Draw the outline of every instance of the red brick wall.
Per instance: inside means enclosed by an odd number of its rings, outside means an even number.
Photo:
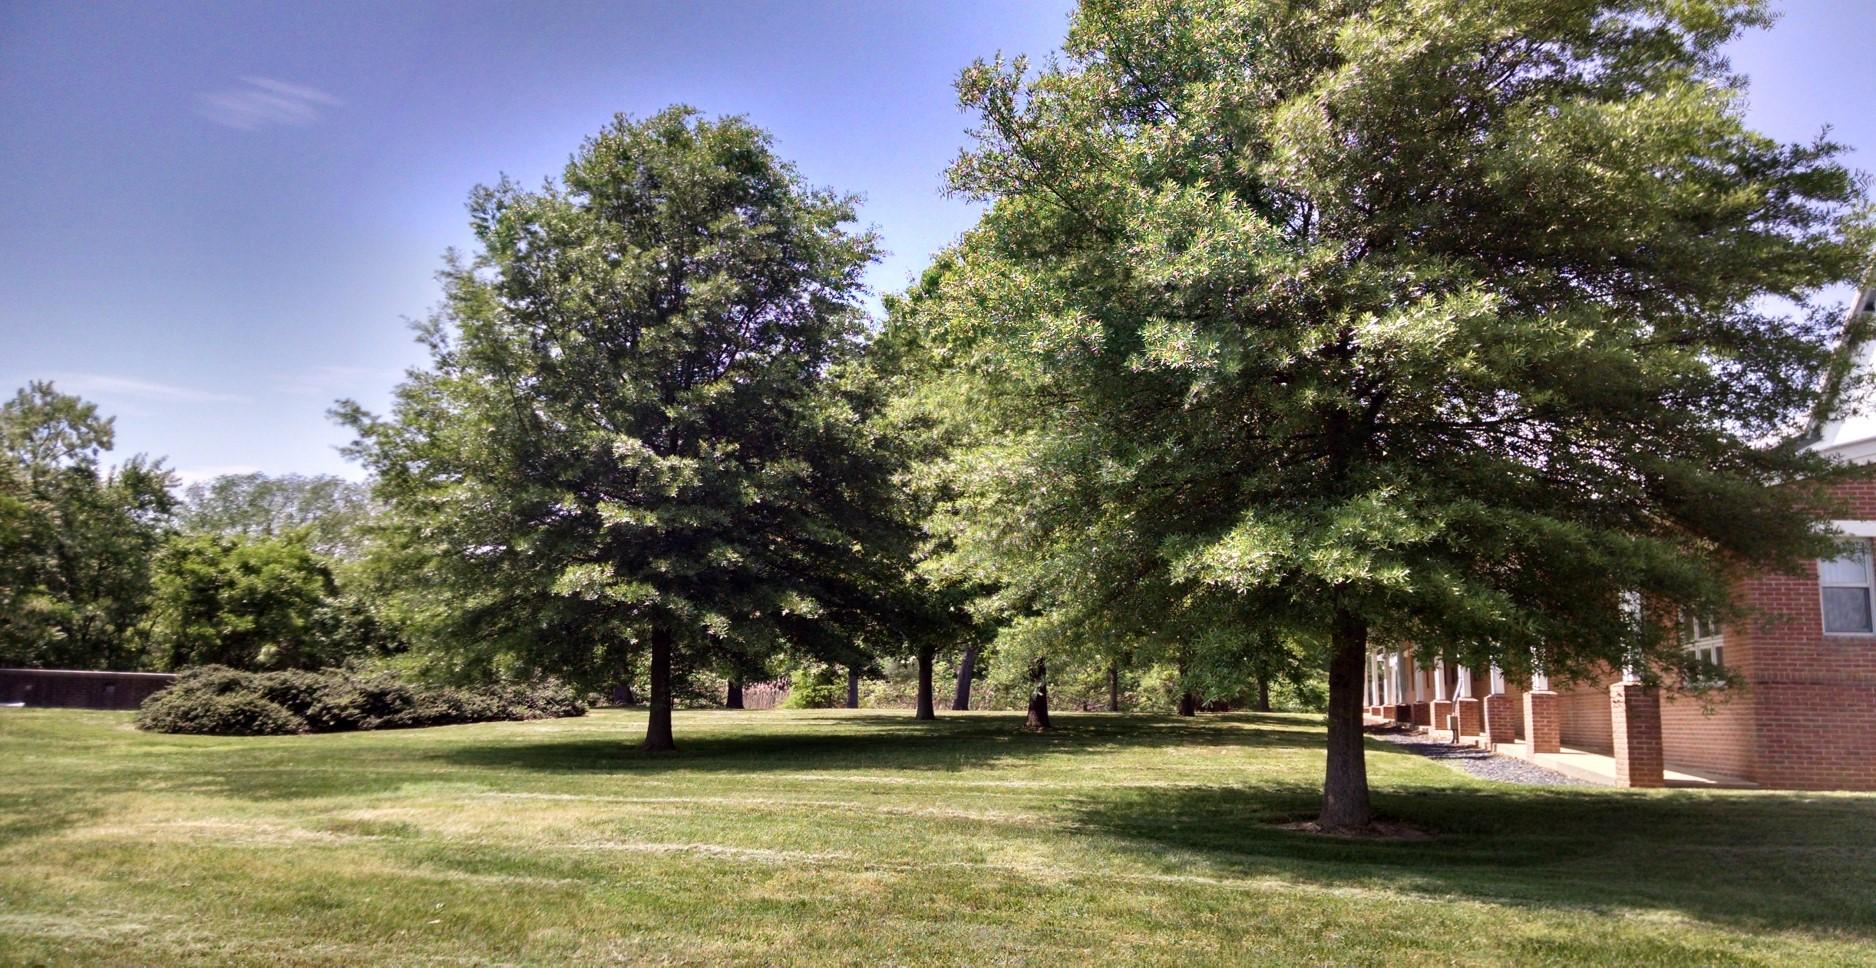
[[[1766,619],[1747,625],[1738,637],[1745,653],[1737,667],[1746,676],[1753,719],[1754,761],[1751,778],[1765,786],[1808,789],[1876,789],[1876,635],[1824,635],[1814,562],[1797,576],[1762,575],[1741,584],[1742,599]],[[1835,494],[1845,506],[1839,513],[1861,520],[1876,520],[1876,475],[1840,485]],[[1729,629],[1726,644],[1728,664],[1734,665],[1735,637]]]
[[[1660,703],[1665,758],[1669,769],[1680,768],[1744,779],[1756,778],[1756,735],[1755,696],[1751,689],[1709,693],[1706,698],[1664,687]],[[1730,669],[1743,675],[1750,675],[1754,640],[1752,622],[1724,629],[1724,661]],[[1751,581],[1736,589],[1736,594],[1749,594]]]
[[[1514,734],[1520,740],[1528,740],[1524,718],[1524,703],[1523,698],[1525,690],[1515,683],[1507,681],[1505,691],[1511,700],[1511,706],[1510,715],[1514,724]]]
[[[1553,683],[1553,689],[1558,692],[1561,724],[1561,742],[1564,747],[1613,756],[1614,751],[1611,714],[1607,687],[1616,677],[1611,676],[1594,682]]]
[[[1693,698],[1663,688],[1660,707],[1665,760],[1669,769],[1683,768],[1695,772],[1749,779],[1755,775],[1755,721],[1753,700],[1744,695],[1728,696],[1725,701],[1704,704]],[[1726,645],[1729,659],[1733,646],[1730,633]]]

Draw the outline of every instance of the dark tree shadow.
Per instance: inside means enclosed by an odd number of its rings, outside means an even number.
[[[1320,794],[1315,782],[1259,781],[1251,769],[1241,785],[1114,788],[1063,800],[1060,807],[1088,831],[1175,873],[1235,878],[1272,877],[1300,884],[1371,887],[1595,915],[1628,910],[1669,910],[1755,932],[1801,930],[1873,939],[1876,927],[1876,797],[1721,791],[1632,792],[1580,786],[1434,785],[1392,786],[1385,764],[1426,761],[1390,743],[1368,748],[1377,809],[1383,816],[1436,832],[1425,841],[1338,840],[1286,830],[1280,822],[1313,816]],[[302,759],[323,736],[278,742],[253,756],[219,754],[201,764],[204,789],[259,800],[374,794],[422,781],[476,782],[476,770],[555,776],[632,776],[856,770],[957,772],[1001,760],[1053,757],[1083,758],[1190,745],[1235,748],[1251,760],[1264,750],[1321,751],[1321,729],[1306,719],[1243,714],[1199,718],[1063,715],[1051,733],[1026,733],[1020,715],[952,717],[921,724],[899,713],[791,717],[734,732],[709,729],[708,716],[685,718],[706,728],[679,734],[679,753],[645,754],[628,722],[615,735],[569,738],[529,733],[490,738],[485,732],[418,746],[332,748]],[[332,768],[333,755],[384,758],[365,769]]]
[[[1379,788],[1374,799],[1380,815],[1437,832],[1431,840],[1347,840],[1284,829],[1280,822],[1313,815],[1319,792],[1307,787],[1226,787],[1141,791],[1124,790],[1071,805],[1075,818],[1145,856],[1196,858],[1203,870],[1181,870],[1224,877],[1266,876],[1328,886],[1369,886],[1512,905],[1575,909],[1589,916],[1626,909],[1666,909],[1752,931],[1810,930],[1876,938],[1876,801],[1867,798],[1681,791],[1647,794],[1593,787]]]
[[[0,844],[13,843],[31,838],[52,836],[102,816],[103,810],[95,794],[61,790],[55,798],[38,792],[18,793],[10,791],[0,792]]]
[[[1320,747],[1321,741],[1310,721],[1277,716],[1188,719],[1090,714],[1058,716],[1056,729],[1043,733],[1026,731],[1022,714],[953,716],[922,723],[901,712],[791,716],[751,730],[745,720],[735,732],[716,732],[708,722],[715,711],[685,711],[678,724],[678,752],[650,754],[639,748],[643,722],[622,721],[617,732],[568,738],[516,732],[511,739],[478,731],[456,741],[449,733],[474,727],[258,739],[251,753],[189,753],[190,776],[202,792],[265,801],[381,794],[421,781],[473,781],[473,770],[517,771],[547,775],[630,776],[857,770],[958,772],[996,761],[1052,756],[1095,757],[1126,749],[1169,748],[1193,744],[1244,748]],[[376,744],[376,738],[426,733],[423,744]],[[358,768],[333,767],[332,757],[358,764]]]
[[[704,731],[678,735],[678,752],[651,754],[638,748],[635,736],[459,745],[434,751],[430,756],[461,766],[568,773],[816,771],[866,768],[953,772],[977,767],[988,761],[1049,755],[1098,756],[1122,748],[1172,747],[1192,744],[1249,748],[1320,744],[1307,724],[1270,717],[1271,729],[1243,729],[1244,722],[1142,717],[1060,716],[1055,729],[1040,733],[1024,730],[1022,715],[953,717],[920,723],[901,713],[792,717],[783,727],[724,735]],[[1292,728],[1294,736],[1274,728],[1278,723]]]

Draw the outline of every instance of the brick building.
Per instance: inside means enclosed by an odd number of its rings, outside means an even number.
[[[1749,575],[1735,589],[1735,596],[1758,618],[1725,627],[1706,622],[1690,622],[1685,646],[1737,675],[1744,687],[1715,690],[1705,703],[1684,689],[1625,681],[1616,671],[1589,683],[1511,682],[1496,671],[1416,664],[1410,651],[1375,655],[1370,662],[1367,697],[1369,716],[1450,732],[1453,739],[1478,743],[1560,766],[1572,756],[1606,763],[1604,778],[1625,786],[1661,786],[1678,776],[1785,789],[1876,790],[1876,574],[1871,547],[1876,538],[1876,413],[1861,413],[1814,427],[1812,449],[1870,469],[1870,476],[1841,485],[1836,493],[1847,517],[1832,523],[1845,539],[1842,556],[1809,564],[1801,573]],[[1853,371],[1876,375],[1876,342],[1856,348]],[[1876,314],[1875,284],[1861,292],[1851,312]]]

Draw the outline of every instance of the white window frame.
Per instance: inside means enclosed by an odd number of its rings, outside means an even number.
[[[1859,538],[1845,544],[1846,554],[1827,561],[1836,561],[1855,553],[1859,548],[1862,552],[1864,574],[1862,583],[1850,583],[1825,580],[1824,571],[1825,559],[1817,563],[1820,615],[1820,627],[1826,636],[1876,636],[1876,573],[1876,562],[1874,562],[1869,539]],[[1856,588],[1864,591],[1872,620],[1870,629],[1851,631],[1833,631],[1829,629],[1827,613],[1824,604],[1825,591],[1832,588]]]
[[[1703,617],[1691,608],[1683,611],[1682,617],[1684,646],[1695,658],[1709,662],[1716,668],[1725,669],[1724,654],[1725,635],[1723,626],[1717,618]]]

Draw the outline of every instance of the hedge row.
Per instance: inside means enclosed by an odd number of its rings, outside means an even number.
[[[472,689],[416,686],[387,673],[364,674],[338,669],[316,671],[244,672],[218,666],[204,666],[182,674],[174,685],[144,701],[137,718],[137,727],[155,732],[224,735],[280,735],[416,727],[505,720],[527,720],[584,715],[587,707],[572,689],[555,680],[507,684]]]

